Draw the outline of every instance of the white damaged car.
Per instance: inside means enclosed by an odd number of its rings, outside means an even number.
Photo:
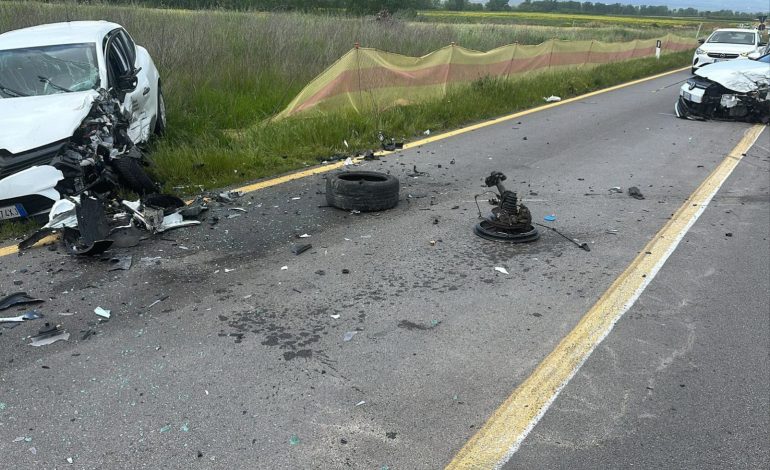
[[[748,60],[722,62],[706,66],[696,71],[695,76],[687,80],[680,89],[680,95],[675,106],[675,113],[679,118],[700,120],[709,119],[735,120],[766,123],[770,122],[770,50],[766,50],[762,56]]]
[[[104,21],[74,21],[30,27],[0,34],[0,220],[44,214],[59,197],[57,185],[66,177],[61,171],[48,165],[56,156],[79,151],[71,140],[85,127],[84,120],[88,117],[93,123],[95,107],[102,107],[107,93],[118,107],[123,123],[115,127],[121,134],[124,148],[148,141],[153,133],[162,134],[166,126],[166,114],[159,73],[146,49],[136,44],[126,30],[118,24]],[[108,160],[121,152],[109,136],[102,136],[98,146],[116,146],[102,155]],[[90,160],[83,145],[79,158],[84,161]],[[84,139],[93,140],[90,136],[80,135],[81,144]],[[131,151],[132,158],[137,158],[138,151]]]

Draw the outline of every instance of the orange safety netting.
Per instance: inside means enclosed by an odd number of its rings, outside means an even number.
[[[451,85],[467,83],[486,77],[499,78],[517,78],[527,74],[578,67],[582,68],[655,55],[657,41],[661,40],[661,53],[669,53],[691,49],[697,45],[696,40],[669,35],[659,39],[639,40],[622,43],[606,43],[598,41],[572,41],[550,40],[538,45],[508,45],[486,52],[478,52],[453,45],[445,47],[422,57],[410,57],[367,48],[354,48],[307,85],[275,119],[279,119],[311,111],[322,113],[344,109],[349,109],[360,113],[444,97]]]

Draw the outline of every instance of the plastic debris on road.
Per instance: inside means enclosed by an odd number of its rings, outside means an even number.
[[[547,102],[558,102],[562,100],[562,98],[554,95],[550,95],[552,96],[542,98]]]
[[[300,438],[296,435],[292,435],[289,439],[289,444],[293,446],[295,446],[301,443],[301,442]]]
[[[7,296],[0,301],[0,310],[4,310],[16,305],[34,303],[40,303],[44,300],[34,298],[30,296],[25,292],[18,292]]]
[[[108,319],[111,317],[111,311],[103,308],[101,307],[97,307],[94,309],[94,313],[99,316]]]
[[[343,337],[343,341],[347,342],[352,340],[354,336],[359,332],[357,331],[348,331],[350,332],[346,332]]]
[[[548,215],[544,216],[544,220],[550,222],[552,222],[556,220],[556,216],[552,214],[550,215]]]
[[[497,266],[499,267],[494,267],[494,270],[503,274],[509,275],[508,274],[510,273],[503,267],[501,267]]]
[[[130,270],[133,260],[133,255],[122,255],[120,256],[116,256],[109,259],[112,265],[108,271],[125,270]]]
[[[37,310],[32,310],[22,315],[15,317],[8,317],[0,318],[0,322],[5,322],[14,323],[37,319],[45,317],[44,315],[36,311]]]
[[[37,347],[49,345],[60,340],[69,340],[70,334],[63,330],[57,325],[52,326],[47,322],[44,327],[38,332],[38,334],[30,338],[33,341],[28,345]]]
[[[640,200],[641,200],[645,199],[644,195],[641,192],[638,187],[633,186],[628,188],[628,195],[635,199]]]
[[[292,248],[292,252],[296,255],[299,255],[312,248],[312,244],[302,244],[298,245],[294,245]]]

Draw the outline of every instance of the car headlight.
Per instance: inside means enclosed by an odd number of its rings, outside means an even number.
[[[697,48],[695,52],[696,54],[701,55],[705,54],[706,52],[705,50],[701,48]]]
[[[696,84],[694,80],[688,79],[686,82],[686,83],[691,91],[693,89],[696,87]]]

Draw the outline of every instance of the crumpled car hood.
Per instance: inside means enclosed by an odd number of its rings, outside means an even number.
[[[715,82],[730,90],[740,93],[747,93],[757,91],[762,88],[767,88],[770,84],[770,64],[752,60],[742,60],[738,61],[729,61],[712,64],[702,67],[694,73],[699,76]]]
[[[76,129],[88,114],[93,100],[97,93],[92,90],[82,92],[60,93],[51,95],[9,98],[0,99],[0,149],[4,149],[14,154],[37,148],[48,144],[70,138]]]

